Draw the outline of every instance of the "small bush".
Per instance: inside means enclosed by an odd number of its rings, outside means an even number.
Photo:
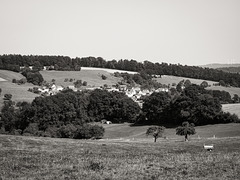
[[[47,127],[47,128],[44,133],[43,136],[48,137],[57,138],[58,136],[58,128],[54,126],[51,126]]]
[[[12,96],[12,94],[5,94],[4,96],[4,100],[11,100]]]
[[[78,81],[74,82],[74,86],[77,88],[79,88],[83,85],[82,80],[76,80]]]
[[[87,169],[95,171],[99,171],[103,169],[104,169],[104,167],[100,162],[96,162],[90,161],[88,167],[87,165]]]
[[[60,127],[57,132],[57,136],[60,138],[73,138],[77,130],[77,127],[73,126],[75,125],[69,124],[68,125]]]
[[[87,82],[85,80],[82,85],[85,86],[87,86]]]
[[[13,130],[11,134],[16,135],[21,135],[22,134],[22,130],[20,129],[17,129]]]
[[[104,133],[104,128],[102,126],[94,125],[92,125],[86,124],[78,128],[75,134],[74,138],[77,139],[87,139],[94,138],[98,139],[103,137]]]
[[[26,134],[37,135],[38,130],[39,132],[38,124],[36,123],[30,123],[27,128],[23,131],[23,134]]]
[[[108,78],[106,76],[102,74],[102,76],[101,76],[103,80],[106,80]]]

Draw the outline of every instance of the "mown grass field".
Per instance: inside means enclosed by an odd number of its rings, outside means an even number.
[[[235,113],[240,119],[240,103],[236,104],[226,104],[222,105],[222,107],[223,111],[227,112],[231,112],[229,113],[234,114]]]
[[[187,81],[185,80],[190,80],[191,83],[200,85],[204,80],[198,79],[188,78],[184,77],[180,77],[167,75],[164,75],[160,78],[154,78],[158,81],[156,82],[160,82],[160,83],[168,85],[168,84],[172,85],[172,83],[176,83],[177,85],[180,81],[184,80]],[[218,82],[210,81],[205,81],[209,83],[208,84],[212,86],[215,82],[216,83]]]
[[[153,137],[151,136],[146,137],[146,130],[151,126],[133,126],[132,127],[130,123],[126,123],[122,124],[109,124],[111,125],[104,124],[102,125],[105,129],[104,139],[116,139],[129,140],[133,140],[140,139],[144,141],[153,141]],[[215,136],[216,138],[231,137],[240,137],[240,123],[232,123],[228,124],[219,124],[200,126],[195,126],[196,134],[192,136],[190,136],[190,139],[212,138]],[[178,140],[180,141],[184,139],[184,137],[176,135],[176,133],[175,128],[166,128],[165,133],[164,131],[163,137],[165,137],[168,139],[173,139]]]
[[[103,70],[84,70],[84,69],[80,71],[40,71],[45,81],[50,82],[54,79],[56,80],[56,84],[59,85],[66,87],[70,85],[74,85],[73,82],[68,82],[70,81],[65,82],[66,77],[69,81],[70,79],[79,80],[86,81],[88,86],[95,86],[97,87],[102,86],[105,84],[109,85],[109,86],[117,84],[121,79],[113,76],[108,72]],[[103,80],[101,76],[104,75],[108,78],[105,80]]]
[[[115,179],[124,180],[135,179],[133,180],[150,179],[196,179],[200,180],[217,179],[222,179],[237,180],[240,176],[240,138],[215,139],[204,139],[194,140],[187,142],[172,140],[162,140],[155,143],[151,141],[147,142],[137,141],[122,142],[111,140],[82,140],[60,139],[1,135],[0,135],[0,179],[42,179],[63,179],[106,180]],[[214,144],[214,150],[210,152],[203,149],[203,144]]]
[[[33,99],[39,95],[29,92],[28,89],[33,87],[33,85],[29,83],[23,84],[24,85],[19,85],[12,83],[12,79],[16,79],[19,80],[25,77],[18,73],[14,72],[5,70],[0,70],[0,77],[5,80],[4,81],[0,81],[0,87],[2,90],[2,92],[0,98],[0,108],[1,108],[3,104],[3,100],[4,94],[12,94],[12,100],[16,102],[23,101],[32,102]]]
[[[159,82],[163,84],[167,84],[166,85],[170,84],[170,87],[173,83],[177,84],[181,81],[184,80],[186,81],[187,79],[190,80],[191,83],[200,85],[205,80],[189,78],[184,77],[180,77],[174,76],[165,75],[160,78],[154,78]],[[219,82],[211,81],[207,81],[207,80],[205,81],[209,83],[207,84],[211,86],[206,88],[208,89],[215,90],[225,91],[229,92],[232,97],[233,97],[234,94],[238,94],[236,95],[240,96],[240,88],[232,87],[213,86],[213,84],[215,84]]]

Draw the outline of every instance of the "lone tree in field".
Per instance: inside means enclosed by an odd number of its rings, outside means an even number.
[[[153,135],[154,139],[154,141],[155,143],[158,137],[162,137],[162,135],[165,129],[165,127],[161,126],[155,126],[153,127],[149,127],[147,130],[146,135]]]
[[[182,123],[182,126],[177,127],[176,130],[176,134],[181,136],[185,136],[185,141],[188,141],[188,135],[194,135],[196,133],[195,130],[194,125],[193,123],[189,124],[190,123],[186,121]]]

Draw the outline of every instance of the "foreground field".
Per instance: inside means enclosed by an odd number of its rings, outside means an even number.
[[[0,179],[83,179],[90,180],[95,179],[99,180],[103,179],[107,180],[114,179],[174,179],[239,179],[240,175],[240,139],[236,138],[222,139],[207,139],[195,140],[188,142],[169,140],[161,140],[156,143],[136,141],[132,142],[117,142],[113,140],[78,140],[62,139],[40,138],[0,135]],[[210,152],[203,149],[203,144],[214,144],[215,150]]]

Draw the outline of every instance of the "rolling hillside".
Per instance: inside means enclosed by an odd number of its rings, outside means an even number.
[[[3,102],[3,98],[4,94],[12,94],[12,100],[17,102],[20,101],[25,101],[30,102],[39,95],[32,93],[28,91],[28,89],[33,87],[33,85],[29,83],[23,84],[24,85],[19,85],[12,83],[12,79],[20,79],[24,77],[19,73],[14,72],[5,70],[0,70],[0,78],[1,78],[5,81],[0,81],[0,87],[2,90],[2,92],[0,98],[0,109],[2,106]]]
[[[80,79],[83,81],[87,81],[88,86],[101,86],[105,84],[111,85],[115,84],[121,80],[121,78],[117,78],[111,75],[112,71],[108,72],[104,69],[84,69],[84,68],[80,71],[40,71],[45,80],[50,82],[52,79],[56,79],[56,84],[66,86],[73,85],[73,82],[64,82],[65,78],[71,78],[76,80]],[[0,87],[2,90],[0,101],[0,107],[2,106],[3,100],[3,95],[9,93],[13,95],[13,100],[17,102],[20,101],[25,101],[30,102],[39,95],[32,93],[27,90],[34,85],[27,83],[23,85],[18,85],[11,82],[13,78],[20,79],[24,77],[19,73],[14,72],[5,70],[0,70]],[[163,84],[168,84],[172,85],[172,83],[177,83],[184,79],[185,80],[189,79],[193,83],[200,84],[203,80],[194,79],[181,77],[169,76],[162,76],[162,78],[156,78],[157,81]],[[212,86],[208,89],[215,89],[228,91],[231,95],[236,94],[240,95],[240,88],[213,86],[211,85],[216,82],[210,81],[206,81]],[[230,113],[236,113],[240,118],[240,112],[239,108],[230,108]],[[101,75],[103,74],[108,77],[106,80],[102,80]],[[223,107],[225,111],[225,106],[225,104]],[[234,105],[228,105],[232,107]]]
[[[110,74],[110,73],[104,70],[84,70],[84,69],[80,71],[42,71],[40,72],[45,80],[48,82],[51,82],[53,78],[54,79],[56,80],[56,84],[59,85],[66,87],[70,85],[73,85],[73,82],[64,82],[65,79],[68,78],[68,80],[72,78],[72,79],[86,81],[89,87],[90,86],[102,86],[105,84],[110,85],[114,85],[122,79],[118,78],[117,78],[111,75]],[[108,78],[105,80],[103,80],[101,76],[104,75]]]
[[[226,104],[222,105],[222,107],[223,111],[228,112],[232,113],[230,114],[234,114],[238,115],[239,119],[240,117],[240,103],[236,104]]]
[[[216,63],[214,64],[200,65],[200,67],[213,68],[214,69],[228,67],[239,67],[240,65],[240,64],[218,64]]]
[[[176,84],[183,80],[190,80],[191,82],[191,83],[200,85],[203,81],[209,82],[207,83],[212,86],[215,82],[216,83],[218,82],[204,80],[198,79],[188,78],[184,77],[172,76],[168,75],[164,75],[160,78],[154,78],[158,81],[156,82],[160,82],[160,83],[168,85],[168,84],[172,85],[172,83],[176,83]]]
[[[240,98],[240,88],[232,87],[213,86],[214,83],[218,83],[217,82],[204,80],[200,79],[187,78],[183,77],[171,76],[165,75],[160,78],[154,78],[159,82],[163,84],[167,84],[166,85],[170,84],[170,86],[174,83],[176,84],[183,80],[187,80],[187,79],[191,81],[191,83],[200,85],[203,81],[206,81],[211,86],[206,89],[216,90],[225,91],[229,92],[232,97],[233,97],[234,94],[237,94]]]
[[[123,123],[125,124],[118,124],[102,125],[105,129],[104,139],[120,139],[124,140],[129,139],[129,140],[140,139],[151,139],[154,137],[150,136],[146,137],[146,130],[151,126],[132,126],[128,123]],[[189,138],[213,138],[215,134],[216,139],[217,138],[228,137],[240,136],[240,124],[233,123],[229,124],[218,124],[214,125],[196,126],[195,128],[197,133]],[[175,128],[167,128],[164,133],[163,136],[169,139],[183,139],[183,137],[176,135],[176,133]]]

